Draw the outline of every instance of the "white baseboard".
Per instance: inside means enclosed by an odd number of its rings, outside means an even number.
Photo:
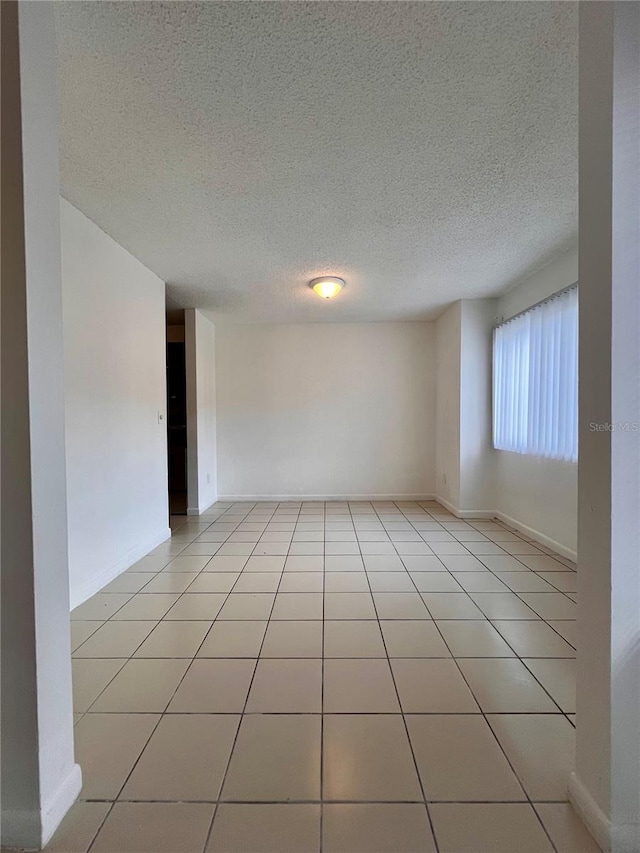
[[[569,800],[602,851],[606,853],[611,850],[611,822],[592,797],[574,771],[569,776],[568,789]]]
[[[269,495],[265,494],[257,495],[219,495],[217,500],[221,502],[286,502],[340,501],[412,501],[435,500],[434,494],[418,494],[281,494]]]
[[[81,767],[75,763],[66,777],[60,784],[48,803],[44,804],[41,811],[3,810],[2,821],[2,850],[39,850],[45,847],[69,810],[77,800],[82,787]]]
[[[92,577],[77,588],[70,590],[70,609],[72,610],[98,592],[108,583],[171,536],[171,531],[170,527],[164,527],[146,541],[129,549],[123,557],[96,576]]]
[[[473,518],[494,519],[496,515],[495,511],[485,510],[462,510],[456,507],[448,501],[440,496],[435,495],[435,499],[455,516],[462,519],[469,518]]]
[[[539,531],[524,524],[518,520],[500,512],[493,513],[497,519],[541,544],[550,548],[557,553],[575,562],[577,561],[577,555],[576,551],[569,548],[547,536]]]

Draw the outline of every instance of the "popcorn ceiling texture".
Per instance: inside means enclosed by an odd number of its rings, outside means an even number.
[[[60,66],[63,195],[164,280],[175,303],[203,309],[218,321],[249,322],[365,321],[434,318],[451,300],[497,295],[571,245],[577,235],[577,12],[573,2],[206,2],[62,2],[56,4]],[[348,286],[333,302],[320,301],[305,285],[311,277],[329,273],[347,278]]]

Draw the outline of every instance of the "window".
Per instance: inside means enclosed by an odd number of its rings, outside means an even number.
[[[493,355],[493,442],[496,449],[571,461],[577,461],[578,375],[578,290],[573,287],[502,324],[494,330]]]

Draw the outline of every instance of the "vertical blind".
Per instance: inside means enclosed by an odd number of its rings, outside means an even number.
[[[571,461],[577,461],[578,405],[578,289],[573,287],[499,326],[494,330],[493,353],[493,442],[496,449]]]

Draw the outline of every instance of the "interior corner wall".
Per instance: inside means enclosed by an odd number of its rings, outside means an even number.
[[[460,482],[459,509],[466,514],[476,512],[485,513],[495,508],[495,454],[492,441],[492,346],[497,300],[493,299],[462,300],[461,309],[460,367],[460,431],[459,454]]]
[[[216,410],[215,341],[215,327],[202,313],[194,309],[186,309],[185,314],[185,347],[187,390],[187,425],[188,515],[201,514],[217,500],[217,433]]]
[[[61,199],[61,221],[68,523],[69,545],[70,603],[73,609],[170,535],[168,516],[166,409],[165,284],[67,201]]]
[[[494,451],[495,475],[495,508],[503,519],[542,540],[562,553],[575,559],[577,547],[577,465],[574,463],[502,451]],[[502,296],[497,303],[497,316],[505,320],[578,281],[578,248],[573,248]]]
[[[449,307],[436,321],[436,367],[435,494],[449,509],[456,510],[460,509],[460,412],[462,308],[460,300]]]
[[[216,329],[216,355],[218,423],[218,498],[293,498],[426,497],[434,492],[435,408],[435,331],[433,323],[390,323],[255,325],[219,325]]]

